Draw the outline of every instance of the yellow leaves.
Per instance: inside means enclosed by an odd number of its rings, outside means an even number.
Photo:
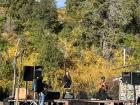
[[[83,28],[79,26],[79,27],[73,29],[72,34],[71,32],[71,36],[74,40],[78,35],[80,35],[86,30],[84,29]],[[78,34],[77,35],[77,33],[78,33]]]
[[[110,60],[106,60],[101,56],[97,54],[92,51],[88,50],[82,50],[81,53],[82,53],[82,57],[80,58],[73,58],[76,59],[72,61],[75,61],[76,69],[71,72],[72,77],[74,84],[73,88],[74,88],[75,92],[76,91],[83,89],[88,92],[91,91],[89,92],[98,91],[96,90],[100,81],[100,78],[103,76],[105,76],[107,79],[112,77],[116,77],[121,75],[123,69],[112,70],[118,67],[121,67],[123,63],[123,55],[122,51],[114,51],[114,59]],[[133,60],[133,57],[129,56],[129,58],[128,56],[128,54],[126,55],[128,58],[126,59],[129,61],[129,60]],[[128,62],[126,63],[128,64],[130,62]],[[72,71],[71,69],[70,71]]]
[[[9,81],[2,79],[4,80],[0,80],[0,86],[2,86],[4,88],[8,88],[8,86],[11,90],[12,83],[13,82],[9,80]]]
[[[6,59],[11,58],[13,58],[15,53],[15,49],[16,50],[14,46],[12,46],[8,48],[6,52],[4,52],[4,56]]]
[[[14,46],[9,46],[5,52],[3,53],[4,59],[13,59],[14,61],[15,54],[17,49],[17,55],[16,53],[17,58],[16,56],[17,63],[17,67],[20,67],[20,59],[21,61],[20,55],[21,49],[18,48],[18,50],[16,45]],[[27,51],[28,53],[30,49],[27,49],[25,52],[22,57],[22,63],[23,67],[25,65],[33,65],[33,63],[37,60],[38,54],[38,53],[34,51],[30,52],[31,53],[27,55],[25,54]]]
[[[71,43],[67,43],[65,46],[65,50],[68,52],[74,51],[73,50]]]
[[[37,60],[38,54],[39,53],[34,52],[32,53],[27,57],[24,57],[23,62],[24,65],[34,65],[35,61]]]
[[[96,53],[92,51],[87,49],[88,50],[83,50],[82,53],[83,64],[93,65],[96,61],[96,66],[101,67],[105,64],[106,60],[105,62],[105,59],[102,58],[104,57],[99,56],[101,55],[95,54]]]
[[[73,47],[72,42],[69,41],[69,42],[66,39],[63,39],[63,38],[59,38],[59,47],[61,47],[62,49],[61,49],[65,55],[65,57],[68,57],[68,54],[70,56],[72,53],[76,51],[75,48]],[[63,48],[62,47],[63,47]]]
[[[92,62],[93,56],[92,52],[88,50],[83,53],[84,60],[87,64],[88,63]]]

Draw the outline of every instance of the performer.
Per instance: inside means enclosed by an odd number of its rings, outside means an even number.
[[[64,86],[64,88],[70,88],[72,83],[71,77],[68,71],[66,71],[64,76],[62,82]]]
[[[103,100],[107,99],[108,97],[107,90],[108,92],[108,86],[105,80],[105,79],[104,75],[102,78],[101,76],[101,84],[100,82],[99,90],[97,94],[97,98]]]
[[[43,78],[44,77],[37,77],[36,84],[36,91],[38,95],[38,105],[44,105],[45,97],[45,96],[44,92],[43,92],[45,88],[45,84],[42,82]]]
[[[65,99],[73,99],[74,98],[74,94],[73,94],[69,91],[71,91],[71,86],[72,82],[71,77],[68,71],[66,71],[64,76],[62,80],[62,82],[64,86],[65,92],[63,94],[62,98]]]

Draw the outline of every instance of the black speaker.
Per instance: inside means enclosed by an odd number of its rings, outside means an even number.
[[[137,100],[137,104],[139,104],[140,102],[140,97],[138,97]]]
[[[140,72],[132,72],[132,83],[130,84],[135,85],[140,85]]]
[[[33,66],[24,66],[23,69],[24,73],[23,76],[23,80],[26,81],[32,81],[33,79]]]
[[[131,72],[122,72],[122,82],[124,83],[131,84]]]
[[[32,66],[24,66],[23,69],[24,70],[23,79],[25,81],[32,81],[33,79],[34,78],[43,76],[42,75],[42,66],[34,66],[36,67]]]
[[[49,100],[58,99],[60,98],[60,92],[53,92],[47,91],[49,92],[45,92],[45,100]]]

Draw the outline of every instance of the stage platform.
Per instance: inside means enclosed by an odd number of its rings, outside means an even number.
[[[63,99],[61,100],[54,100],[55,103],[57,103],[57,105],[59,105],[60,102],[60,105],[62,104],[63,105],[129,105],[127,104],[132,105],[133,105],[132,101],[117,100],[100,100],[86,99],[66,99],[68,100]]]
[[[54,100],[46,100],[45,105],[133,105],[133,101],[127,100],[129,101],[121,100],[101,100],[87,99],[58,99]],[[33,102],[33,100],[28,100],[30,99],[26,100],[19,100],[19,103],[23,103],[20,105],[24,105],[22,104],[26,102],[29,104],[27,105],[33,105],[34,100]],[[7,105],[15,105],[16,100],[8,100],[9,104]],[[36,100],[35,100],[36,103],[38,101]]]
[[[18,105],[37,105],[38,100],[37,99],[33,100],[35,99],[26,99],[28,100],[24,99],[19,99],[18,101]],[[17,100],[13,99],[8,99],[7,101],[3,102],[3,105],[16,105]]]

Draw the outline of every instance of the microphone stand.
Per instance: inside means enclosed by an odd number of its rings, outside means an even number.
[[[36,86],[35,81],[36,76],[35,78],[36,75],[35,72],[36,74],[35,70],[36,72],[35,64],[34,62],[33,68],[34,66],[33,73],[33,83],[34,81],[33,92],[34,92],[33,95],[33,102],[30,104],[37,105],[36,98],[35,89],[35,84]]]

